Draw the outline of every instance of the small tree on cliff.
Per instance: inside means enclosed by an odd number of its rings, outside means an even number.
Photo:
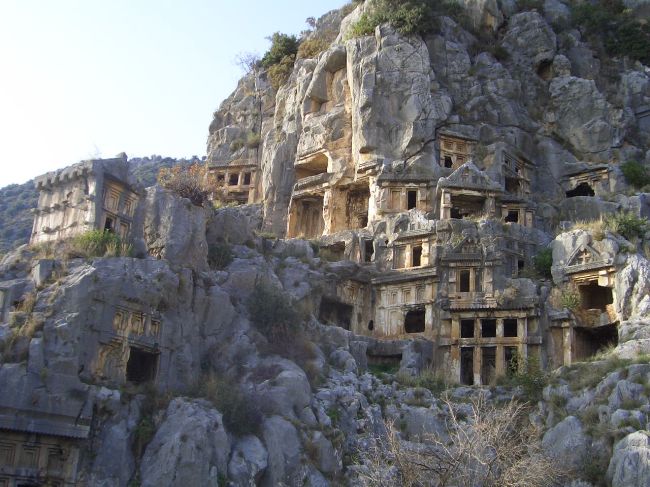
[[[184,166],[180,165],[169,168],[162,168],[159,173],[158,177],[158,181],[161,186],[176,193],[180,196],[189,199],[194,205],[201,206],[207,201],[209,193],[209,180],[207,168],[204,164],[194,164],[189,166]]]

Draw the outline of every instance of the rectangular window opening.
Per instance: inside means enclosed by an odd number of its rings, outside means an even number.
[[[412,267],[417,267],[421,266],[422,249],[422,245],[413,247],[412,252]]]
[[[470,292],[470,270],[460,270],[459,273],[459,292]]]
[[[511,375],[517,372],[518,368],[518,354],[517,347],[504,347],[504,361],[507,373]]]
[[[130,351],[129,358],[127,363],[126,376],[127,381],[135,383],[142,383],[152,381],[156,378],[158,359],[158,354],[153,353],[134,347],[130,347]]]
[[[493,385],[496,377],[496,347],[483,347],[481,350],[482,357],[481,364],[481,385]]]
[[[461,347],[461,355],[460,380],[463,385],[474,385],[474,347]]]
[[[414,309],[416,310],[411,310],[406,313],[404,321],[405,333],[421,333],[425,331],[425,316],[426,314],[424,309]]]
[[[481,319],[481,337],[486,338],[491,338],[496,337],[496,319]]]
[[[230,174],[229,177],[229,184],[230,186],[234,186],[238,185],[239,174],[235,173],[236,174]]]
[[[250,172],[246,172],[245,174],[244,172],[243,184],[246,185],[250,185],[251,183],[251,174]]]
[[[461,329],[461,338],[474,338],[474,329],[475,321],[472,319],[464,319],[460,321]]]
[[[518,319],[504,319],[503,324],[503,337],[518,337]]]
[[[372,262],[372,260],[374,253],[374,244],[373,240],[365,240],[364,243],[364,262],[368,263]]]
[[[417,207],[417,191],[415,190],[410,190],[408,191],[407,192],[407,209],[409,210]]]

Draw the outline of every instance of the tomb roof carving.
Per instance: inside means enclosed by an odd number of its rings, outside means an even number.
[[[467,189],[481,190],[492,193],[501,193],[502,191],[499,185],[495,182],[484,172],[479,169],[472,161],[468,161],[458,168],[449,176],[445,178],[440,178],[437,185],[440,188]]]

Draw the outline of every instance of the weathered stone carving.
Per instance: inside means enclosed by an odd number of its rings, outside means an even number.
[[[45,174],[34,179],[36,187],[40,192],[38,206],[34,211],[35,218],[30,242],[34,244],[65,239],[93,229],[110,231],[125,239],[129,236],[134,215],[139,196],[128,170],[126,155],[121,158],[84,161],[61,170]]]

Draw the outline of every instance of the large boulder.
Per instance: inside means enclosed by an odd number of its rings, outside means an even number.
[[[227,475],[228,461],[230,453],[230,441],[222,422],[222,415],[206,401],[200,400],[190,401],[184,398],[176,398],[169,404],[164,421],[147,447],[143,456],[140,469],[143,487],[186,486],[206,487],[216,485],[219,477]]]
[[[208,213],[205,208],[196,206],[188,199],[180,197],[171,191],[163,189],[157,186],[147,188],[144,200],[139,206],[134,221],[134,246],[137,253],[144,251],[155,258],[167,260],[172,267],[189,267],[197,271],[207,270],[207,256],[206,225]]]
[[[231,458],[228,467],[229,477],[237,486],[256,486],[267,466],[268,462],[268,452],[260,440],[256,437],[252,435],[248,435],[241,438],[234,444]]]
[[[650,483],[650,435],[644,431],[638,431],[628,435],[616,444],[611,458],[607,472],[607,479],[611,484],[612,487],[647,487]]]
[[[588,439],[584,432],[581,422],[575,416],[569,416],[563,420],[545,433],[542,444],[547,453],[567,468],[574,469],[579,469],[583,464],[586,458],[588,451]]]

